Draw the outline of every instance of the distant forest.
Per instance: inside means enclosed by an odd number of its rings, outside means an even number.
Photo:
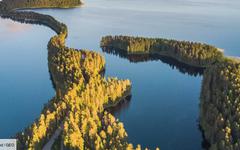
[[[2,3],[4,3],[6,8],[7,9],[9,10],[17,8],[49,8],[51,7],[56,8],[60,8],[75,7],[82,4],[82,1],[80,0],[3,0]]]

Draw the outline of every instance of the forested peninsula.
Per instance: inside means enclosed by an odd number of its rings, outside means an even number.
[[[130,57],[133,55],[152,54],[152,57],[161,56],[168,56],[188,65],[200,67],[204,67],[204,71],[200,99],[200,126],[204,133],[204,137],[210,145],[210,150],[240,150],[240,59],[238,58],[224,56],[221,50],[213,46],[201,43],[154,38],[135,37],[125,36],[107,36],[102,38],[101,43],[103,50],[109,53],[119,54],[124,57]],[[123,51],[124,55],[121,54]]]
[[[47,1],[43,0],[37,1],[32,0],[12,1],[5,0],[0,3],[0,14],[2,18],[7,18],[24,23],[39,24],[47,26],[53,29],[58,34],[51,38],[48,44],[48,64],[50,72],[56,92],[56,95],[45,105],[40,117],[35,120],[34,123],[21,132],[16,135],[18,149],[33,149],[33,150],[54,148],[53,149],[104,149],[134,149],[133,145],[128,142],[127,138],[127,134],[122,123],[104,109],[109,107],[113,107],[130,94],[131,84],[130,80],[120,80],[116,78],[105,78],[101,75],[105,68],[105,59],[98,53],[88,50],[76,49],[65,47],[65,39],[68,33],[66,25],[59,22],[51,16],[27,11],[16,11],[16,9],[27,8],[59,7],[62,8],[71,7],[82,3],[79,1],[72,1],[68,0],[58,1]],[[52,146],[49,141],[54,140],[53,135],[58,137]],[[136,149],[140,149],[139,144]]]

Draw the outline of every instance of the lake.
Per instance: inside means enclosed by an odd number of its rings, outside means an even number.
[[[0,24],[0,39],[1,43],[0,48],[0,77],[1,81],[0,88],[1,94],[0,103],[1,101],[0,116],[1,120],[0,127],[0,138],[6,138],[14,135],[19,131],[26,127],[36,118],[38,117],[43,107],[43,104],[48,102],[55,94],[55,93],[52,87],[49,75],[47,61],[47,43],[50,37],[55,33],[46,27],[27,25],[13,22],[9,20],[5,20],[1,19]]]
[[[113,112],[116,117],[123,122],[128,133],[129,139],[134,145],[138,144],[152,149],[158,146],[163,150],[171,150],[175,149],[188,150],[198,150],[202,149],[202,135],[198,128],[199,104],[199,100],[202,77],[185,74],[163,62],[159,60],[133,63],[126,59],[111,54],[103,53],[99,45],[102,36],[109,35],[127,35],[168,38],[180,40],[186,40],[203,42],[211,44],[224,49],[226,55],[230,55],[239,56],[240,45],[238,40],[240,37],[240,2],[236,0],[229,1],[225,0],[171,0],[167,1],[161,0],[96,0],[94,1],[86,0],[83,7],[65,10],[61,9],[43,9],[34,11],[55,16],[59,20],[67,24],[69,32],[67,43],[68,47],[92,49],[102,53],[105,57],[106,61],[106,76],[115,76],[121,79],[130,79],[132,82],[132,96],[130,101]],[[1,102],[0,117],[4,118],[0,125],[0,138],[6,138],[14,134],[22,129],[32,122],[40,113],[43,106],[54,94],[47,66],[47,43],[54,32],[47,28],[42,26],[18,24],[8,20],[1,20],[0,25],[1,40],[0,53],[0,61],[1,69],[0,74],[1,82],[0,86],[1,94]]]

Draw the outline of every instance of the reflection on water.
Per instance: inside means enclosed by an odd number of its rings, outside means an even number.
[[[172,69],[176,69],[180,71],[181,73],[190,75],[195,76],[199,76],[203,74],[204,68],[197,67],[191,66],[187,64],[182,63],[172,58],[166,56],[162,56],[154,54],[129,54],[125,51],[119,49],[115,49],[107,47],[102,47],[102,51],[111,54],[116,55],[122,58],[128,59],[130,62],[134,63],[152,61],[156,61],[160,60],[160,61],[169,65]]]
[[[4,38],[5,37],[5,38],[10,34],[15,34],[19,33],[18,34],[26,32],[30,30],[31,30],[31,25],[16,23],[14,23],[10,20],[4,20],[0,18],[0,34],[3,35],[4,35],[4,37],[2,36],[0,36],[0,39]]]
[[[5,24],[3,28],[4,29],[5,27],[7,33],[8,32],[14,32],[12,33],[17,32],[24,32],[24,30],[27,30],[32,27],[29,25],[23,24],[25,25],[20,25],[16,23],[9,23],[9,22]]]
[[[123,111],[127,111],[129,108],[131,104],[131,97],[133,96],[130,95],[128,96],[116,106],[108,109],[107,110],[113,114],[119,114]]]

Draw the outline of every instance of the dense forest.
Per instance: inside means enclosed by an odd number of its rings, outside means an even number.
[[[2,18],[11,19],[15,21],[17,21],[23,23],[36,24],[43,25],[47,26],[53,30],[57,33],[60,33],[62,31],[67,30],[67,28],[65,24],[59,22],[51,16],[47,15],[44,15],[33,12],[28,12],[22,11],[18,12],[12,11],[11,12],[5,13],[0,14],[0,15]]]
[[[205,67],[210,64],[221,58],[223,55],[221,51],[217,48],[216,47],[205,44],[195,42],[183,41],[172,40],[156,38],[133,37],[127,36],[107,36],[102,38],[101,43],[101,47],[110,47],[128,52],[128,54],[154,54],[171,57],[183,63],[199,67]]]
[[[225,59],[212,65],[206,69],[203,78],[201,95],[200,108],[200,124],[204,131],[206,139],[208,140],[211,145],[211,150],[240,150],[240,88],[240,61],[236,59],[225,58]]]
[[[115,78],[104,79],[100,74],[103,70],[105,66],[105,61],[101,55],[91,51],[74,49],[65,47],[65,39],[67,34],[66,29],[58,35],[53,37],[48,44],[48,59],[50,72],[52,73],[53,80],[56,86],[57,95],[58,99],[63,99],[66,103],[66,108],[65,119],[63,119],[63,129],[62,140],[66,149],[115,149],[113,148],[122,149],[133,148],[131,144],[128,143],[127,138],[127,134],[124,129],[123,124],[118,121],[110,114],[104,111],[107,107],[111,107],[117,104],[122,99],[130,94],[131,84],[129,80],[119,80]]]

